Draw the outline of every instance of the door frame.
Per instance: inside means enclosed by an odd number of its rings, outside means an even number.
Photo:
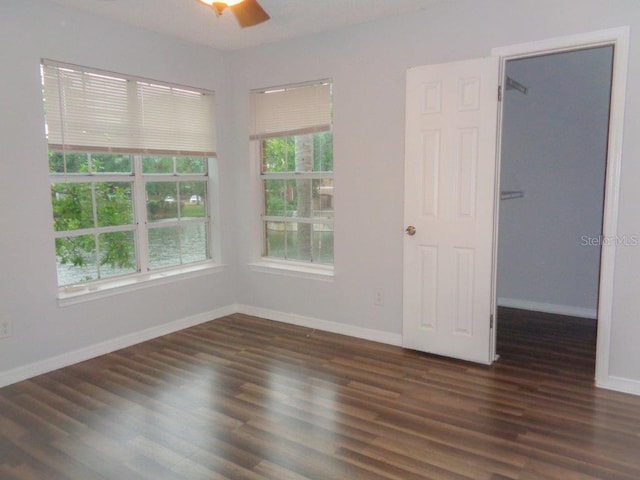
[[[622,160],[622,145],[630,29],[626,26],[540,41],[493,48],[491,55],[500,57],[500,84],[504,84],[506,61],[555,53],[566,52],[601,46],[614,46],[610,107],[609,131],[606,163],[602,235],[604,239],[616,239],[618,234],[618,222],[620,175]],[[616,249],[616,241],[602,242],[601,250],[597,313],[597,335],[595,380],[596,386],[618,389],[609,375],[609,366]],[[496,319],[497,307],[497,264],[501,154],[502,126],[504,102],[500,103],[498,112],[496,178],[493,256],[492,295],[492,310]],[[496,355],[497,322],[492,330],[491,349],[494,359]]]

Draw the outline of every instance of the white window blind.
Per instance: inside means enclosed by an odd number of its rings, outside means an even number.
[[[281,136],[292,136],[331,130],[331,84],[327,81],[317,83],[277,88],[255,90],[251,92],[250,99],[251,117],[252,121],[251,130],[251,139],[262,139]]]
[[[177,155],[215,156],[216,147],[215,128],[215,105],[213,93],[204,91],[158,83],[142,79],[66,65],[50,61],[43,61],[44,95],[48,142],[51,149],[74,151],[117,152]]]

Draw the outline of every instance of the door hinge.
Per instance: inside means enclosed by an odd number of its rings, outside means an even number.
[[[494,316],[492,313],[490,316],[490,329],[493,329],[494,323]]]
[[[498,85],[498,100],[499,102],[502,101],[502,86],[500,85]]]

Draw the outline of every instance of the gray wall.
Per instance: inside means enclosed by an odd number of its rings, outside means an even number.
[[[640,30],[640,3],[633,1],[564,0],[560,1],[520,0],[462,0],[442,3],[424,13],[392,18],[309,37],[236,52],[233,58],[238,127],[247,125],[246,92],[252,88],[330,77],[334,83],[335,224],[335,281],[331,283],[272,275],[253,270],[245,265],[255,259],[258,220],[255,214],[259,199],[246,193],[254,191],[245,132],[236,138],[238,210],[241,217],[254,219],[242,224],[237,245],[239,260],[239,303],[270,310],[331,321],[355,328],[369,328],[400,335],[402,331],[402,282],[404,111],[405,72],[408,67],[489,56],[492,48],[627,25]],[[640,381],[640,322],[636,321],[640,300],[632,280],[640,267],[640,247],[618,248],[611,343],[610,370],[612,376]],[[640,231],[640,220],[635,213],[640,191],[636,185],[640,164],[633,159],[640,151],[640,137],[633,134],[640,119],[640,98],[633,93],[640,83],[640,56],[634,54],[640,46],[640,37],[632,35],[627,98],[619,225],[620,232],[631,234]],[[376,287],[384,290],[384,307],[373,306],[373,291]]]
[[[396,338],[402,331],[402,288],[404,112],[405,74],[407,67],[487,56],[494,47],[626,25],[640,31],[640,4],[635,0],[456,0],[443,2],[425,12],[368,23],[313,36],[226,54],[67,10],[43,0],[5,0],[0,3],[0,43],[3,47],[0,81],[0,135],[2,175],[0,179],[0,309],[14,320],[14,336],[0,341],[0,374],[123,336],[222,307],[239,304],[329,322],[350,329],[366,329]],[[41,57],[217,90],[219,102],[220,202],[223,259],[229,266],[221,272],[68,307],[57,306],[55,263],[38,68]],[[246,267],[255,257],[260,224],[256,214],[258,202],[247,143],[247,92],[252,88],[330,77],[334,81],[336,204],[335,281],[327,282],[258,272]],[[640,386],[640,324],[637,320],[640,302],[636,289],[640,260],[640,247],[618,249],[609,374]],[[620,232],[633,233],[640,231],[638,214],[640,158],[640,83],[640,37],[632,36],[631,43],[619,223]],[[373,306],[373,289],[384,291],[384,307]]]
[[[217,274],[184,280],[62,308],[57,302],[56,269],[43,111],[39,68],[41,57],[224,92],[230,90],[229,65],[227,56],[215,51],[61,8],[46,1],[19,0],[11,1],[3,0],[0,4],[0,42],[2,46],[0,90],[0,144],[2,148],[0,186],[0,313],[13,321],[13,333],[10,338],[0,339],[0,373],[27,366],[32,363],[86,349],[102,342],[108,341],[233,304],[235,296],[233,269],[228,268]],[[231,244],[233,217],[232,187],[228,183],[222,185],[220,199],[225,215],[222,241],[226,262],[233,262],[234,249],[224,247]],[[221,118],[232,116],[228,100],[221,94],[217,102]],[[220,162],[220,176],[232,176],[228,163]],[[230,135],[228,125],[221,121],[219,137]],[[226,157],[225,144],[220,144],[220,158]]]
[[[573,315],[595,317],[597,308],[600,249],[597,243],[601,234],[607,143],[612,57],[613,49],[609,47],[510,61],[507,65],[506,74],[529,87],[526,95],[516,90],[507,91],[504,96],[501,171],[501,186],[503,190],[523,190],[525,197],[500,201],[498,276],[498,304]]]

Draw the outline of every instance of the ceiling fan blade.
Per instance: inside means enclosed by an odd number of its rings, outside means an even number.
[[[266,11],[262,8],[256,0],[245,0],[240,3],[230,6],[230,8],[236,17],[239,24],[243,28],[259,24],[270,19],[270,17]]]

